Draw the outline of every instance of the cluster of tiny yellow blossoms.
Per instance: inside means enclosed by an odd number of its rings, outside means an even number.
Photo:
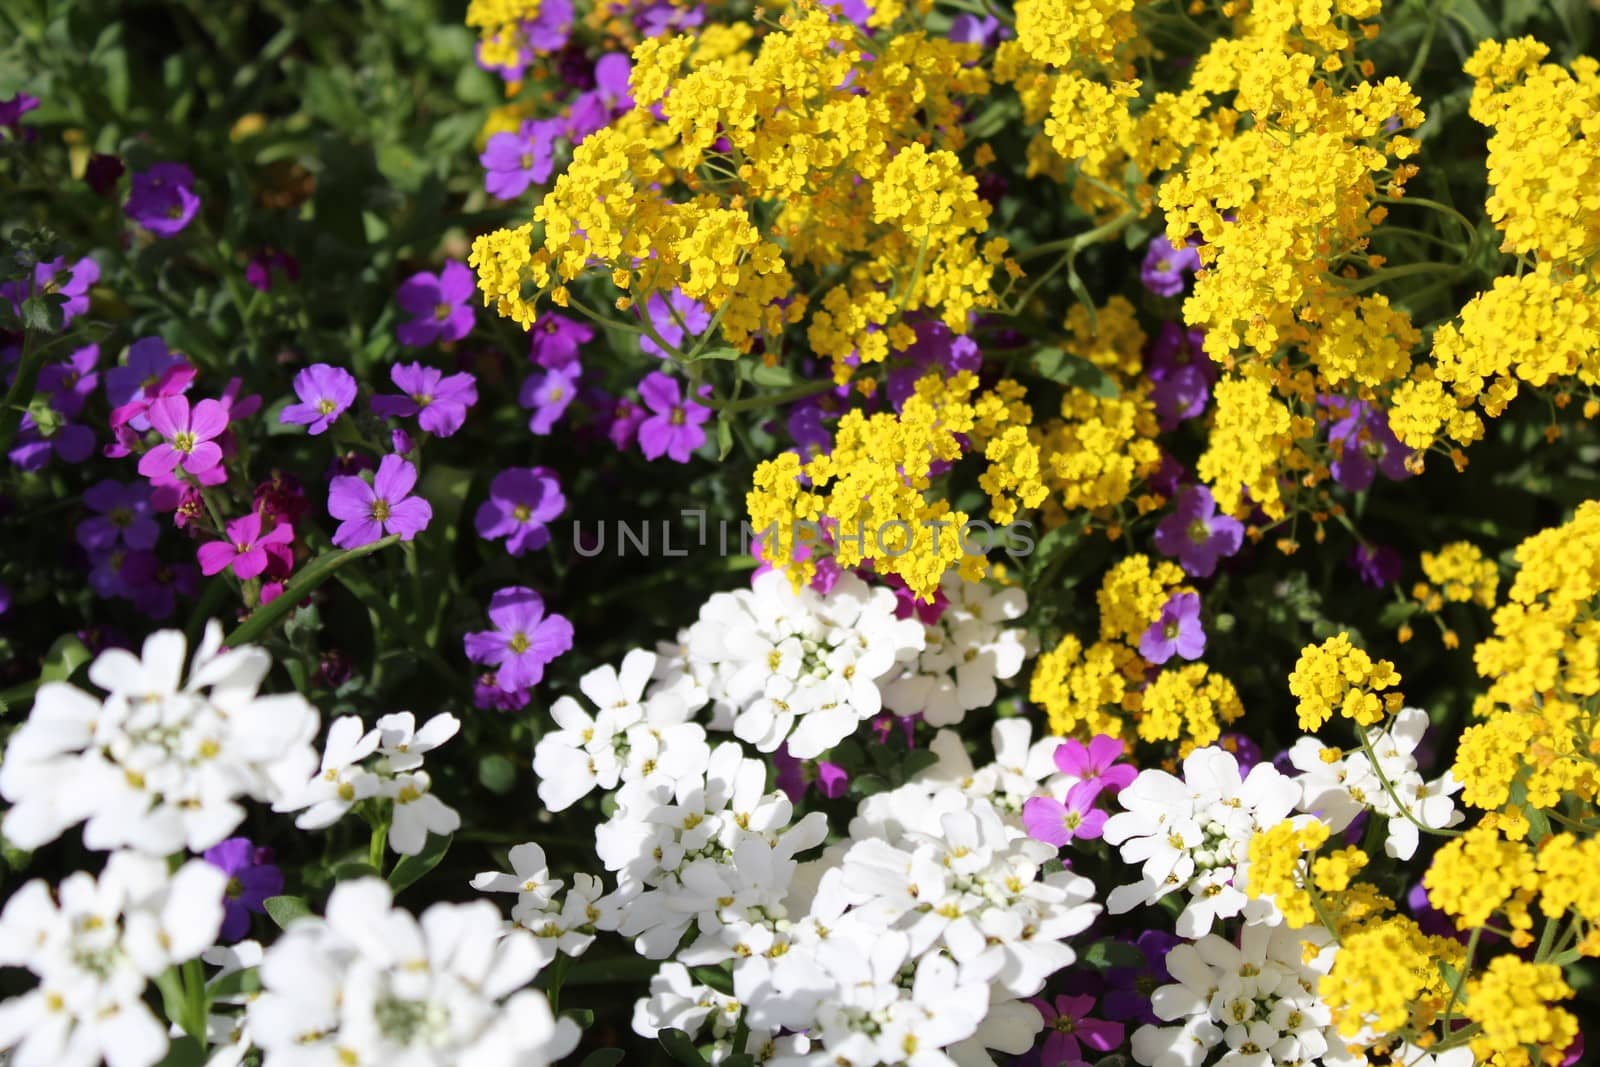
[[[1578,1034],[1578,1019],[1555,1003],[1574,995],[1557,965],[1527,961],[1508,954],[1494,958],[1480,976],[1468,983],[1463,1014],[1481,1028],[1470,1044],[1479,1061],[1502,1067],[1522,1067],[1538,1062],[1557,1064]],[[1529,1046],[1543,1050],[1539,1060],[1528,1053]]]
[[[1487,609],[1494,607],[1499,577],[1495,564],[1486,558],[1478,547],[1468,542],[1456,542],[1443,546],[1438,552],[1425,552],[1421,554],[1421,566],[1428,579],[1436,585],[1445,600],[1457,603],[1474,602]]]
[[[1538,879],[1534,860],[1526,844],[1503,837],[1494,829],[1481,824],[1447,843],[1435,856],[1423,880],[1432,904],[1453,917],[1458,928],[1465,930],[1483,926],[1497,912],[1505,914],[1513,930],[1527,930],[1533,923],[1527,909],[1536,892]]]
[[[485,65],[518,69],[522,64],[523,39],[521,26],[538,18],[541,0],[469,0],[465,22],[479,32],[479,58]]]
[[[1308,870],[1303,855],[1316,852],[1328,840],[1328,825],[1314,818],[1301,821],[1286,820],[1253,835],[1248,846],[1248,880],[1244,890],[1253,899],[1267,897],[1272,899],[1290,925],[1297,927],[1310,927],[1318,921],[1316,908],[1308,885]]]
[[[1328,1006],[1341,1033],[1351,1038],[1364,1028],[1387,1035],[1405,1029],[1426,1030],[1451,996],[1438,964],[1439,960],[1459,964],[1463,955],[1459,943],[1446,938],[1428,936],[1408,917],[1390,915],[1364,923],[1344,933],[1330,972],[1320,983],[1318,993]]]
[[[1153,666],[1139,654],[1140,637],[1159,617],[1163,606],[1174,593],[1185,591],[1183,570],[1169,561],[1155,563],[1138,553],[1121,560],[1108,571],[1097,594],[1100,622],[1098,639],[1087,647],[1070,632],[1038,659],[1030,681],[1029,698],[1046,711],[1052,731],[1061,735],[1135,736],[1149,743],[1179,741],[1179,754],[1217,742],[1223,727],[1241,717],[1243,708],[1233,683],[1201,663],[1171,663],[1150,679]]]
[[[761,544],[765,558],[800,584],[815,575],[818,553],[799,553],[807,522],[827,529],[833,537],[832,553],[842,567],[854,567],[871,558],[879,573],[898,575],[917,596],[931,600],[946,572],[954,569],[972,581],[982,577],[987,565],[982,553],[964,551],[962,530],[970,516],[950,507],[945,500],[928,500],[932,465],[956,461],[964,452],[960,436],[973,432],[976,415],[971,398],[978,379],[964,371],[947,379],[935,373],[922,378],[898,414],[882,412],[868,416],[855,409],[842,416],[832,451],[804,463],[791,451],[759,465],[746,504],[755,529],[775,531]]]
[[[1304,648],[1289,678],[1289,690],[1298,698],[1297,711],[1301,729],[1315,731],[1337,713],[1363,727],[1377,725],[1400,708],[1405,699],[1395,688],[1401,680],[1392,663],[1386,660],[1373,660],[1368,653],[1352,644],[1347,633],[1341,633],[1319,644]]]

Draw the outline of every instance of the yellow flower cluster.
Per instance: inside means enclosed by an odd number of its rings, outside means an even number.
[[[1120,560],[1106,573],[1097,594],[1100,619],[1098,639],[1086,648],[1078,637],[1067,633],[1054,648],[1039,657],[1030,681],[1029,699],[1046,710],[1052,732],[1062,735],[1134,735],[1147,742],[1180,741],[1179,754],[1216,742],[1223,727],[1243,715],[1243,707],[1233,683],[1201,663],[1173,663],[1149,680],[1152,665],[1138,653],[1140,637],[1160,615],[1161,609],[1174,593],[1185,591],[1183,570],[1169,560],[1156,563],[1138,553]]]
[[[1304,855],[1316,852],[1329,838],[1327,823],[1312,819],[1301,822],[1286,820],[1252,835],[1248,845],[1248,871],[1245,891],[1251,899],[1271,898],[1291,926],[1304,928],[1317,924],[1318,917],[1311,893],[1307,886],[1307,872]]]
[[[1494,958],[1480,977],[1468,983],[1463,1014],[1482,1028],[1470,1043],[1477,1059],[1503,1067],[1523,1067],[1538,1062],[1558,1064],[1563,1053],[1578,1035],[1578,1024],[1575,1016],[1554,1004],[1574,995],[1557,965],[1525,961],[1509,954]],[[1529,1055],[1529,1045],[1541,1050],[1537,1059]]]
[[[540,8],[540,0],[469,0],[465,21],[480,34],[480,61],[488,65],[518,69],[522,64],[523,37],[521,24],[537,19]]]
[[[1341,633],[1321,643],[1304,648],[1289,678],[1289,690],[1298,698],[1297,711],[1301,728],[1311,732],[1318,729],[1336,713],[1363,727],[1374,726],[1399,709],[1405,699],[1398,690],[1389,693],[1402,679],[1388,660],[1374,660],[1363,650],[1352,644],[1347,633]]]
[[[1449,939],[1428,936],[1409,918],[1392,915],[1364,923],[1341,936],[1339,950],[1328,975],[1319,983],[1318,994],[1329,1008],[1340,1033],[1351,1038],[1365,1027],[1384,1035],[1409,1027],[1426,1028],[1451,996],[1436,961],[1455,961],[1458,966],[1462,956],[1461,945]]]
[[[1455,542],[1444,546],[1437,552],[1422,552],[1421,565],[1427,578],[1439,587],[1444,599],[1458,603],[1475,602],[1487,609],[1493,609],[1498,585],[1498,571],[1493,562],[1485,558],[1480,549],[1468,542]]]
[[[1498,911],[1504,914],[1514,930],[1526,930],[1532,923],[1527,907],[1534,897],[1538,882],[1535,861],[1525,844],[1502,837],[1495,829],[1480,824],[1447,843],[1435,856],[1423,880],[1431,904],[1455,918],[1457,927],[1464,930],[1482,926]]]

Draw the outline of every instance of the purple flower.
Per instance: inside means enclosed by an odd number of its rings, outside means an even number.
[[[61,305],[63,327],[89,308],[89,290],[100,277],[100,266],[91,258],[85,257],[69,265],[63,256],[34,264],[31,288],[25,281],[13,281],[0,284],[0,298],[11,302],[14,313],[20,315],[22,302],[32,295],[51,294],[65,297],[65,303]]]
[[[204,544],[198,550],[198,560],[202,574],[209,576],[214,575],[231,566],[236,577],[242,581],[257,577],[266,570],[268,563],[268,545],[286,545],[294,539],[293,528],[287,524],[278,524],[265,534],[261,532],[262,520],[260,513],[255,511],[227,523],[225,539]]]
[[[295,376],[294,389],[301,403],[288,406],[280,412],[279,421],[284,424],[306,424],[311,435],[321,435],[353,403],[357,392],[357,384],[353,376],[345,370],[325,363],[317,363],[302,370]]]
[[[1251,769],[1262,761],[1263,755],[1260,746],[1253,740],[1244,734],[1230,731],[1221,735],[1218,745],[1235,756],[1241,775],[1247,775]]]
[[[193,192],[194,175],[184,164],[167,162],[157,164],[132,176],[129,195],[124,209],[129,218],[157,237],[170,238],[183,231],[193,219],[200,205],[200,198]]]
[[[786,420],[786,427],[798,450],[803,462],[821,454],[826,454],[832,447],[832,435],[823,425],[824,414],[821,404],[813,399],[798,402],[792,406]]]
[[[507,689],[500,687],[498,672],[490,671],[480,674],[474,684],[474,705],[483,710],[515,711],[525,707],[531,700],[531,693],[527,688]]]
[[[1119,1046],[1125,1038],[1125,1027],[1122,1023],[1090,1017],[1089,1012],[1094,1008],[1096,998],[1092,993],[1077,996],[1065,995],[1056,997],[1053,1006],[1042,998],[1034,998],[1030,1000],[1044,1020],[1044,1032],[1049,1035],[1042,1044],[1040,1067],[1063,1067],[1086,1062],[1089,1052],[1106,1053]]]
[[[698,302],[674,288],[667,297],[657,290],[644,303],[644,315],[662,340],[681,351],[686,337],[697,337],[709,327],[711,314]],[[639,343],[641,351],[665,359],[667,354],[650,336],[640,336]]]
[[[1197,660],[1205,651],[1206,637],[1200,621],[1200,597],[1194,593],[1176,593],[1171,596],[1161,610],[1160,617],[1141,635],[1138,652],[1149,662],[1156,665],[1164,664],[1175,654],[1186,660]]]
[[[13,97],[0,100],[0,125],[8,129],[13,137],[24,137],[25,133],[21,126],[21,119],[23,115],[39,107],[40,103],[38,98],[29,94],[20,93]],[[25,134],[32,134],[31,130]]]
[[[670,33],[679,34],[704,24],[705,10],[701,5],[687,6],[662,0],[655,1],[635,8],[633,16],[636,27],[644,37],[655,37]]]
[[[476,514],[475,523],[479,536],[491,540],[507,538],[507,549],[513,557],[544,547],[550,541],[547,523],[559,516],[566,506],[556,473],[542,467],[508,469],[497,474],[491,483],[489,499],[480,506]]]
[[[226,430],[229,421],[226,408],[217,400],[204,399],[192,408],[184,395],[157,398],[149,405],[148,418],[153,428],[162,435],[163,441],[141,457],[138,466],[139,473],[148,479],[169,475],[180,465],[188,474],[199,475],[218,466],[222,458],[222,449],[214,440]]]
[[[1153,537],[1157,549],[1169,557],[1175,556],[1186,573],[1196,577],[1210,577],[1215,571],[1219,559],[1233,556],[1242,546],[1244,530],[1242,523],[1232,517],[1217,514],[1214,497],[1206,486],[1193,485],[1180,490],[1173,512],[1160,521]]]
[[[638,428],[638,440],[642,452],[647,459],[654,460],[666,453],[674,462],[686,463],[695,449],[705,442],[706,434],[701,425],[711,417],[710,409],[682,396],[679,384],[675,379],[661,372],[651,372],[640,384],[639,391],[641,398],[652,413]]]
[[[375,542],[387,534],[398,534],[402,540],[409,541],[426,528],[432,517],[431,505],[424,499],[410,495],[418,477],[416,468],[395,454],[383,456],[371,486],[360,476],[351,475],[335,477],[331,482],[328,509],[331,516],[342,521],[332,540],[340,548],[351,549]]]
[[[567,370],[577,361],[580,347],[594,338],[594,329],[586,323],[551,312],[540,317],[529,331],[530,341],[529,359],[543,367],[552,370]]]
[[[413,318],[397,327],[397,337],[401,344],[413,347],[425,346],[438,341],[451,342],[465,337],[473,328],[475,316],[469,301],[476,289],[473,273],[464,263],[452,260],[447,262],[439,274],[419,272],[402,283],[396,293],[396,303]]]
[[[76,530],[77,541],[87,552],[105,551],[120,543],[134,549],[147,550],[154,546],[159,536],[159,526],[151,515],[150,488],[142,482],[124,483],[107,479],[99,482],[84,493],[84,501],[96,514],[79,523]]]
[[[559,118],[526,122],[515,132],[501,132],[490,137],[479,160],[486,171],[484,184],[487,192],[501,200],[511,200],[523,194],[530,185],[546,182],[553,168],[555,140],[564,131],[564,124]]]
[[[158,337],[148,337],[132,342],[126,353],[126,364],[110,368],[105,375],[105,386],[108,402],[113,409],[121,408],[133,403],[151,400],[162,393],[157,391],[170,371],[189,366],[182,357],[169,351],[165,341]],[[143,432],[151,428],[147,417],[141,411],[126,422],[135,431]],[[189,375],[174,392],[186,391],[193,378]],[[178,380],[172,379],[169,384],[180,384]]]
[[[1160,1021],[1151,1008],[1151,996],[1155,989],[1172,981],[1164,961],[1172,949],[1183,940],[1162,930],[1145,930],[1138,935],[1135,944],[1143,960],[1142,967],[1113,967],[1105,972],[1105,980],[1110,987],[1103,997],[1102,1011],[1109,1019],[1159,1025]]]
[[[236,942],[248,934],[250,926],[250,913],[265,914],[265,900],[282,893],[284,881],[281,871],[272,864],[272,849],[255,847],[248,838],[236,837],[224,840],[202,854],[205,861],[220,869],[229,877],[223,901],[224,917],[219,938],[221,942]]]
[[[546,665],[572,648],[573,629],[569,621],[560,615],[545,616],[543,599],[531,588],[516,586],[499,589],[491,598],[488,615],[495,629],[466,635],[465,652],[472,662],[496,666],[500,687],[511,690],[531,687],[541,682]]]
[[[380,395],[373,398],[372,410],[381,417],[418,415],[418,423],[421,428],[440,437],[449,437],[459,430],[465,421],[467,409],[478,402],[475,377],[466,371],[446,376],[438,370],[419,363],[396,364],[391,370],[390,379],[403,395]]]
[[[1141,267],[1140,280],[1150,292],[1162,297],[1173,297],[1182,293],[1185,287],[1185,276],[1199,269],[1200,263],[1198,251],[1187,244],[1181,248],[1175,248],[1165,234],[1158,233],[1150,242]]]
[[[541,436],[548,435],[577,394],[577,367],[566,370],[551,370],[530,375],[524,381],[519,394],[519,405],[533,412],[528,424],[531,432]]]
[[[1108,735],[1095,735],[1087,745],[1077,739],[1068,739],[1059,744],[1053,755],[1054,764],[1061,773],[1075,778],[1078,784],[1092,785],[1091,798],[1106,788],[1116,793],[1135,780],[1137,772],[1132,766],[1118,762],[1124,753],[1123,741]]]
[[[36,422],[32,413],[24,413],[8,457],[19,470],[30,472],[42,469],[55,457],[69,464],[81,463],[93,453],[95,442],[93,431],[82,425],[54,422],[42,427]]]
[[[297,259],[288,253],[273,249],[263,249],[251,257],[246,266],[245,276],[248,284],[259,291],[266,292],[272,288],[274,270],[281,273],[287,281],[293,282],[299,279],[299,265]]]
[[[84,180],[95,194],[103,198],[109,198],[115,193],[116,187],[125,170],[124,162],[113,154],[93,153],[89,158],[85,167]]]
[[[1324,397],[1323,401],[1339,418],[1329,426],[1329,443],[1337,453],[1329,469],[1337,483],[1355,493],[1369,489],[1380,471],[1388,479],[1398,481],[1412,476],[1404,464],[1409,453],[1393,433],[1384,414],[1363,401]]]
[[[1345,564],[1355,570],[1364,584],[1372,588],[1382,589],[1400,578],[1402,567],[1402,558],[1396,550],[1389,546],[1357,543],[1352,548]]]
[[[199,571],[193,564],[184,563],[172,564],[164,563],[151,551],[131,551],[126,554],[123,566],[127,594],[138,611],[152,619],[165,619],[173,614],[179,596],[194,597],[199,585]]]
[[[898,357],[909,364],[891,371],[886,384],[890,403],[898,412],[914,391],[915,383],[935,366],[948,374],[964,370],[978,371],[982,362],[982,355],[975,341],[970,337],[957,334],[940,320],[923,320],[915,323],[916,340]]]
[[[600,57],[594,67],[595,88],[584,93],[574,100],[568,113],[568,136],[574,144],[581,142],[587,135],[608,125],[613,118],[632,109],[633,103],[630,93],[631,62],[625,53],[609,53]]]
[[[1094,806],[1100,788],[1095,782],[1083,781],[1070,787],[1064,803],[1049,796],[1034,796],[1025,801],[1022,814],[1023,823],[1029,837],[1061,848],[1074,839],[1098,839],[1108,815]]]
[[[521,29],[523,40],[530,50],[538,54],[547,54],[560,50],[566,45],[573,18],[573,8],[570,0],[541,0],[536,18],[522,24]]]
[[[977,44],[984,47],[991,47],[1001,39],[1004,28],[995,16],[979,16],[963,13],[951,20],[948,36],[952,42]]]

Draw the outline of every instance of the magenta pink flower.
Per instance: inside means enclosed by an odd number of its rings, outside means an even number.
[[[216,400],[202,400],[192,408],[186,396],[159,397],[150,403],[147,414],[153,428],[162,435],[163,441],[140,458],[138,472],[149,479],[171,474],[180,465],[188,474],[199,475],[217,466],[222,458],[222,449],[214,440],[226,430],[228,423],[227,409]]]
[[[1086,1062],[1086,1049],[1099,1054],[1108,1052],[1122,1044],[1126,1031],[1122,1023],[1090,1017],[1088,1013],[1094,1008],[1096,998],[1093,994],[1056,996],[1053,1006],[1040,997],[1029,1000],[1043,1017],[1045,1038],[1041,1051],[1041,1067],[1062,1067],[1066,1064]]]
[[[1119,762],[1124,750],[1124,744],[1120,739],[1101,734],[1091,739],[1087,746],[1075,739],[1064,740],[1055,751],[1053,757],[1056,766],[1061,773],[1072,777],[1080,783],[1088,783],[1094,786],[1093,796],[1105,788],[1116,793],[1136,779],[1137,771],[1130,765]]]
[[[1075,839],[1096,839],[1100,837],[1108,815],[1094,806],[1099,790],[1098,785],[1090,782],[1080,782],[1069,788],[1065,803],[1048,796],[1035,796],[1025,802],[1022,815],[1024,827],[1031,838],[1059,847]]]
[[[198,559],[202,573],[210,577],[231,566],[236,577],[243,581],[259,576],[269,565],[269,546],[284,545],[293,540],[293,528],[287,524],[279,524],[264,535],[261,530],[262,522],[260,512],[252,512],[226,524],[226,539],[211,542],[201,546],[198,551]]]

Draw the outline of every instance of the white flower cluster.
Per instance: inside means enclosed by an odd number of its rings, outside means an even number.
[[[813,759],[849,736],[862,721],[879,713],[884,705],[881,684],[902,672],[924,647],[924,627],[914,619],[897,619],[895,595],[885,587],[871,587],[854,574],[843,575],[826,597],[807,587],[795,592],[785,575],[772,570],[756,578],[751,589],[714,594],[687,633],[688,674],[702,680],[709,696],[730,717],[733,734],[765,753],[787,743],[791,756]]]
[[[1415,754],[1430,723],[1426,712],[1416,708],[1401,709],[1388,729],[1370,728],[1365,737],[1377,764],[1362,749],[1347,753],[1325,747],[1316,737],[1301,737],[1290,749],[1291,763],[1302,774],[1296,779],[1301,786],[1300,810],[1317,814],[1336,833],[1344,831],[1364,811],[1387,820],[1386,854],[1406,861],[1414,855],[1419,843],[1419,824],[1432,830],[1453,827],[1465,818],[1456,808],[1451,797],[1463,787],[1449,772],[1430,782],[1418,772]]]
[[[17,1067],[93,1067],[103,1061],[114,1067],[149,1067],[162,1059],[169,1047],[167,1028],[144,1002],[148,982],[177,964],[194,959],[213,944],[221,926],[226,875],[203,861],[190,861],[171,874],[163,859],[125,851],[112,854],[98,878],[82,872],[69,875],[54,894],[44,881],[32,880],[12,894],[0,916],[0,965],[28,968],[39,979],[35,989],[0,1003],[0,1049],[11,1049],[9,1062]]]
[[[1154,990],[1151,1008],[1158,1017],[1177,1026],[1142,1026],[1131,1036],[1134,1059],[1150,1067],[1270,1067],[1277,1064],[1321,1064],[1330,1067],[1365,1064],[1365,1057],[1350,1051],[1331,1023],[1331,1012],[1316,994],[1319,980],[1328,973],[1336,950],[1323,930],[1293,930],[1286,926],[1246,925],[1237,944],[1212,933],[1172,949],[1165,963],[1175,982]]]
[[[1120,848],[1123,861],[1141,865],[1141,880],[1114,888],[1107,899],[1108,911],[1116,915],[1155,902],[1175,891],[1187,892],[1188,900],[1176,923],[1177,934],[1190,940],[1206,936],[1216,921],[1243,915],[1247,922],[1277,923],[1282,919],[1275,906],[1264,900],[1251,901],[1234,883],[1246,867],[1250,837],[1284,820],[1295,809],[1301,794],[1299,785],[1267,763],[1257,764],[1242,780],[1235,756],[1219,747],[1196,749],[1184,761],[1182,779],[1157,769],[1143,771],[1115,799],[1125,809],[1106,820],[1103,837],[1109,843]]]
[[[966,581],[953,571],[944,578],[940,589],[947,604],[937,622],[925,627],[924,648],[905,671],[884,686],[884,705],[901,716],[921,713],[925,721],[936,728],[961,723],[967,712],[992,705],[997,696],[996,681],[1014,677],[1031,651],[1025,630],[1002,626],[1022,616],[1027,610],[1026,595],[1020,587],[1000,588],[990,583]]]
[[[376,798],[393,802],[387,841],[398,855],[415,855],[422,851],[429,833],[440,835],[453,833],[460,825],[460,815],[431,792],[431,778],[423,768],[423,756],[456,735],[460,723],[451,713],[438,713],[418,730],[411,711],[382,716],[372,730],[366,730],[360,719],[349,715],[336,720],[329,730],[320,767],[274,807],[279,812],[302,811],[295,824],[302,829],[320,829],[335,823],[360,802]]]
[[[582,873],[575,875],[571,889],[562,898],[557,899],[565,881],[550,877],[543,848],[533,843],[525,843],[510,849],[511,872],[482,872],[471,881],[472,887],[482,892],[506,892],[518,894],[511,920],[533,934],[538,948],[538,966],[542,969],[559,954],[578,957],[593,943],[601,913],[596,905],[604,889],[598,878]]]
[[[184,680],[186,641],[181,630],[160,631],[145,640],[142,657],[120,649],[105,650],[89,667],[89,679],[107,694],[103,700],[64,682],[41,686],[28,719],[11,737],[0,772],[0,795],[12,804],[0,829],[13,845],[33,849],[58,838],[67,828],[83,821],[85,846],[98,850],[129,848],[156,855],[205,850],[226,838],[245,819],[240,797],[275,803],[308,778],[317,759],[312,743],[321,723],[317,712],[298,694],[262,696],[257,691],[271,665],[267,652],[255,647],[224,649],[220,625],[209,625]]]
[[[555,1019],[544,993],[526,988],[539,969],[540,951],[531,934],[508,926],[490,902],[433,904],[418,917],[392,906],[392,892],[381,880],[368,878],[340,883],[329,897],[325,919],[308,918],[297,921],[266,951],[260,967],[261,993],[248,1003],[246,1025],[251,1041],[263,1051],[262,1067],[381,1067],[392,1064],[486,1067],[544,1067],[574,1050],[580,1033],[572,1019]]]

